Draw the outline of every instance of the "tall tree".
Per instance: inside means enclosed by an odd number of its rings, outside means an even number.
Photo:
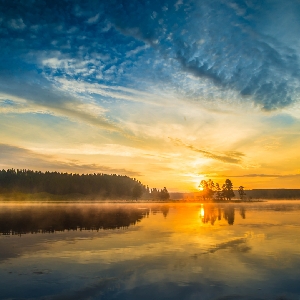
[[[201,181],[199,185],[199,188],[201,192],[203,200],[205,201],[207,199],[212,199],[213,196],[215,192],[215,186],[214,182],[210,179],[208,181],[202,180]]]
[[[244,187],[242,186],[240,186],[238,190],[239,195],[241,200],[243,200],[245,195],[247,194],[244,192]]]
[[[211,179],[209,179],[207,185],[208,183],[208,188],[207,192],[209,200],[210,199],[212,199],[214,194],[216,190],[216,187],[214,183]]]
[[[136,183],[136,184],[133,188],[132,193],[132,197],[136,200],[142,196],[143,192],[143,190],[140,184]]]
[[[215,184],[216,196],[216,200],[221,201],[219,200],[223,200],[223,196],[222,191],[219,185],[219,183],[217,183]]]
[[[232,180],[226,179],[225,182],[222,187],[222,192],[224,196],[226,199],[226,200],[230,201],[232,197],[236,196],[235,195],[233,191],[233,185],[231,181]]]
[[[170,197],[169,193],[166,187],[165,187],[160,191],[160,195],[159,196],[161,200],[168,200]]]
[[[204,201],[205,201],[207,197],[208,183],[207,184],[206,180],[201,180],[200,184],[199,185],[199,189],[200,189],[203,200]]]

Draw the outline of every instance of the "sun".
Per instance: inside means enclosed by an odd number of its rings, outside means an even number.
[[[201,180],[204,180],[205,176],[204,174],[187,174],[187,176],[191,177],[191,181],[193,182],[194,188],[194,192],[195,190],[199,191],[203,191],[203,188],[199,186],[199,182],[200,184]]]

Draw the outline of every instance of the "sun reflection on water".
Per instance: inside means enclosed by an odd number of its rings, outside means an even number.
[[[199,214],[200,218],[203,219],[205,214],[204,207],[204,206],[202,203],[201,206]]]
[[[261,294],[264,289],[269,296],[263,299],[281,299],[281,294],[290,294],[296,296],[284,299],[297,299],[300,292],[298,281],[293,279],[300,276],[298,239],[300,226],[299,222],[300,206],[294,200],[289,204],[264,202],[260,203],[176,203],[72,204],[48,204],[44,206],[31,205],[20,207],[0,203],[0,269],[1,287],[0,299],[32,299],[32,292],[38,276],[42,276],[45,283],[37,292],[39,299],[48,299],[49,288],[53,289],[56,299],[72,299],[80,292],[83,297],[93,300],[99,299],[98,291],[108,299],[137,299],[136,293],[149,294],[158,291],[153,299],[165,299],[164,295],[172,295],[175,300],[179,294],[183,299],[200,298],[204,290],[208,295],[206,299],[226,299],[231,299],[232,294],[239,292],[239,299],[262,299]],[[11,289],[12,281],[22,285],[22,291]],[[290,285],[278,285],[277,282],[283,282],[287,278]],[[273,291],[276,283],[280,289]],[[105,283],[108,293],[103,287]]]

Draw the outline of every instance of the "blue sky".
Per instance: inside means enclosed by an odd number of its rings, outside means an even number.
[[[1,167],[61,170],[72,172],[98,172],[127,174],[137,177],[143,182],[159,187],[166,185],[173,190],[192,190],[200,179],[210,176],[218,180],[233,176],[250,187],[276,187],[280,184],[287,187],[297,187],[297,177],[300,172],[299,155],[296,150],[300,143],[299,134],[300,44],[300,2],[295,0],[196,1],[13,1],[0,1],[0,83]]]

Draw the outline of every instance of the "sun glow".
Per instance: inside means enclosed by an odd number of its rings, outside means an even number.
[[[200,187],[199,184],[201,181],[202,180],[206,179],[205,178],[205,175],[199,175],[195,176],[193,173],[192,178],[192,180],[194,184],[195,189],[199,191],[199,190],[201,191],[204,189]]]

